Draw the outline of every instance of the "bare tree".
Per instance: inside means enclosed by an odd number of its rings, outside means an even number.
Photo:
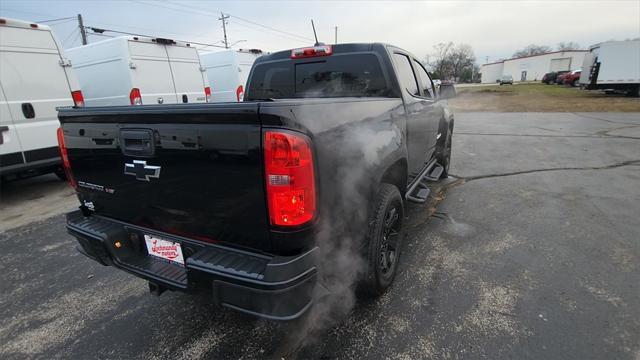
[[[453,50],[451,54],[451,63],[452,71],[451,75],[455,80],[459,80],[462,74],[465,69],[471,69],[475,62],[475,56],[473,50],[471,46],[467,44],[458,44]]]
[[[434,52],[428,56],[429,61],[429,65],[432,70],[432,74],[434,78],[445,79],[452,79],[458,81],[463,74],[465,69],[471,69],[475,62],[475,58],[472,47],[466,44],[460,44],[456,45],[452,42],[440,43],[434,46]]]
[[[580,45],[578,43],[571,41],[567,42],[562,42],[558,43],[557,48],[558,51],[560,51],[575,50],[580,49]]]
[[[522,57],[535,55],[547,53],[552,51],[552,49],[548,46],[542,45],[530,44],[523,49],[516,51],[512,56],[512,58]]]
[[[454,47],[453,41],[447,43],[439,43],[434,46],[434,52],[428,56],[429,61],[429,65],[433,71],[433,76],[436,78],[446,78],[446,74],[450,73],[451,69],[451,64],[449,60]]]

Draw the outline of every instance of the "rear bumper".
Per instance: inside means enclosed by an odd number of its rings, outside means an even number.
[[[80,245],[78,251],[104,265],[111,265],[145,279],[160,287],[187,292],[205,289],[212,291],[214,303],[250,314],[276,320],[290,320],[300,317],[311,305],[312,293],[316,280],[316,265],[317,247],[299,255],[290,257],[271,256],[244,251],[214,244],[207,244],[178,236],[164,233],[94,215],[86,217],[79,210],[67,214],[67,231],[77,239]],[[185,259],[184,266],[153,257],[147,254],[144,238],[144,234],[155,236],[181,244]],[[120,249],[114,246],[115,241],[120,241]]]

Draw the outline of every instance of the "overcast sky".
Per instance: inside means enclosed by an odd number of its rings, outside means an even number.
[[[440,42],[468,43],[473,47],[478,63],[510,57],[513,52],[531,43],[555,47],[560,41],[574,41],[585,47],[604,40],[635,38],[640,37],[640,0],[614,1],[410,1],[403,2],[335,1],[314,2],[292,1],[168,1],[156,2],[151,0],[119,1],[56,1],[0,0],[0,16],[33,21],[40,21],[83,14],[85,25],[196,42],[220,44],[223,35],[219,11],[229,15],[227,30],[230,43],[244,40],[235,47],[256,48],[272,51],[313,44],[313,35],[309,20],[314,18],[320,42],[334,43],[334,26],[338,27],[338,42],[387,42],[406,49],[423,59]],[[51,24],[64,49],[81,44],[76,20],[62,20]],[[93,42],[105,39],[91,34],[88,41]]]

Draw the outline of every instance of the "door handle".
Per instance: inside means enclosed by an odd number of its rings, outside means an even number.
[[[122,154],[130,156],[135,156],[150,157],[154,155],[155,149],[155,140],[153,130],[149,129],[122,129],[120,132],[120,143]]]
[[[25,118],[30,119],[35,117],[35,111],[33,105],[30,103],[22,103],[21,106],[22,111]]]
[[[9,127],[7,126],[0,126],[0,144],[1,146],[4,142],[4,132],[9,130]]]

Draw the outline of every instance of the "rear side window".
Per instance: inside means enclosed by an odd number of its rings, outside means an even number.
[[[433,94],[432,84],[427,72],[421,64],[414,59],[414,68],[416,69],[416,73],[418,77],[423,88],[423,97],[429,98],[433,98],[434,92]]]
[[[400,83],[401,88],[406,89],[410,94],[415,96],[419,96],[418,85],[415,76],[411,67],[410,60],[407,56],[400,54],[394,53],[393,57],[397,69],[397,73],[398,79]]]
[[[372,54],[353,54],[349,55],[335,55],[328,57],[313,59],[307,62],[296,62],[288,60],[271,63],[259,64],[255,66],[249,85],[248,100],[266,98],[296,98],[315,97],[319,98],[336,97],[371,97],[390,96],[390,92],[378,58]]]

